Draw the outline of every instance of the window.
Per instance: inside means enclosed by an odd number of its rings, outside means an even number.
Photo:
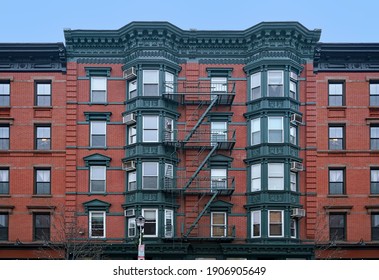
[[[251,237],[254,238],[261,237],[261,211],[253,211],[251,212],[251,216],[252,222],[251,220],[252,228]]]
[[[226,213],[224,212],[212,212],[211,215],[211,237],[225,237],[227,236]]]
[[[133,80],[128,83],[128,87],[129,99],[131,99],[137,97],[137,80],[135,80],[137,79]]]
[[[219,142],[225,142],[227,139],[227,122],[211,122],[211,142],[213,146]]]
[[[10,104],[10,83],[7,81],[0,81],[0,106],[9,106]]]
[[[211,77],[211,92],[214,93],[227,93],[227,78],[225,77]]]
[[[35,105],[38,106],[51,106],[51,83],[49,82],[36,82],[36,98]]]
[[[104,121],[91,121],[90,124],[90,130],[91,135],[90,144],[91,147],[105,147],[106,145],[106,122]]]
[[[145,219],[144,230],[144,237],[157,237],[158,235],[158,210],[156,209],[142,209],[142,215]]]
[[[373,150],[379,150],[379,126],[371,126],[370,129],[370,149]]]
[[[370,178],[371,176],[370,185],[370,193],[373,194],[379,194],[379,169],[371,169],[370,172],[371,173]]]
[[[90,166],[90,192],[95,193],[101,193],[105,192],[106,188],[106,166]]]
[[[283,117],[268,117],[268,139],[269,143],[282,143],[283,141]]]
[[[93,211],[89,212],[89,237],[92,238],[104,238],[107,236],[105,235],[106,229],[106,215],[104,211]]]
[[[134,172],[128,172],[128,191],[132,191],[137,189],[136,174],[135,170]]]
[[[298,191],[297,190],[297,174],[293,172],[291,172],[290,175],[290,190],[294,192]]]
[[[169,72],[165,72],[165,93],[173,93],[174,91],[174,76],[173,74]]]
[[[168,189],[172,189],[174,187],[173,174],[173,165],[171,164],[165,163],[164,183],[164,187]]]
[[[165,141],[173,141],[174,139],[174,120],[170,118],[166,117],[164,118],[165,126],[164,137]]]
[[[157,116],[143,116],[143,142],[158,142],[159,138],[159,117]]]
[[[290,126],[290,143],[294,145],[297,145],[297,131],[296,127],[292,126]]]
[[[0,150],[9,150],[10,137],[9,136],[9,125],[0,125]]]
[[[214,190],[223,189],[227,189],[227,170],[225,169],[211,169],[211,187],[212,191]]]
[[[49,169],[35,169],[35,194],[42,195],[51,193],[51,170]]]
[[[48,213],[36,213],[33,215],[34,221],[34,235],[33,239],[36,241],[43,241],[50,240],[50,214]]]
[[[256,191],[260,191],[261,189],[261,164],[256,164],[251,166],[251,190],[252,192]]]
[[[159,71],[157,70],[143,70],[143,95],[146,96],[159,96]]]
[[[130,217],[132,218],[128,218],[128,237],[135,237],[136,235],[136,223],[135,219],[137,218],[133,217]]]
[[[260,118],[256,118],[251,120],[251,145],[256,145],[261,143],[261,135],[260,122]]]
[[[268,97],[280,97],[284,96],[283,85],[283,71],[268,71]]]
[[[268,190],[284,190],[284,164],[282,163],[268,163]]]
[[[107,77],[91,77],[91,102],[94,103],[106,103],[107,101]]]
[[[173,210],[165,209],[165,237],[173,237]]]
[[[330,236],[330,240],[335,241],[342,241],[346,239],[346,214],[342,213],[330,213],[329,216],[329,224]]]
[[[132,126],[130,126],[128,130],[129,136],[129,145],[134,144],[137,142],[137,133],[136,126],[134,125]]]
[[[143,164],[142,162],[143,176],[142,185],[142,189],[158,189],[158,181],[159,163],[157,162],[144,162]]]
[[[374,81],[376,82],[370,82],[370,106],[379,106],[379,81]]]
[[[268,229],[269,233],[269,237],[283,237],[283,211],[281,210],[270,210],[268,211],[269,217],[269,227]]]
[[[9,194],[9,170],[8,168],[6,169],[0,169],[0,194]]]
[[[292,72],[290,72],[290,82],[289,86],[290,92],[290,98],[295,99],[297,99],[297,81],[298,77],[296,73]]]
[[[296,219],[291,218],[293,219],[290,220],[290,233],[291,238],[296,238],[297,234],[296,235],[297,227],[297,223]]]
[[[378,241],[379,239],[379,213],[374,213],[372,214],[371,215],[371,240],[376,241]],[[0,228],[1,226],[1,220],[0,221]],[[1,215],[0,218],[1,219]]]
[[[329,129],[329,150],[343,150],[345,146],[344,139],[344,127],[342,126],[330,126]]]
[[[51,148],[51,127],[46,125],[42,126],[37,126],[36,129],[36,149],[39,150],[50,150]]]
[[[253,100],[257,99],[261,97],[261,73],[259,72],[251,75],[251,81],[250,79],[251,85],[251,100]]]
[[[329,106],[344,106],[344,83],[342,82],[330,82],[329,85]]]
[[[344,169],[330,169],[329,172],[329,194],[343,194],[345,193],[344,180]]]
[[[8,239],[9,220],[9,215],[6,213],[0,213],[0,241],[7,241]]]

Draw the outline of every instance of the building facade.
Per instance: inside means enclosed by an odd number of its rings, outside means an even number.
[[[303,259],[326,258],[377,258],[379,254],[376,242],[379,228],[377,145],[377,111],[379,91],[378,54],[379,44],[318,44],[321,31],[308,29],[296,22],[264,22],[242,31],[186,31],[166,22],[133,22],[117,30],[65,30],[65,44],[0,44],[1,157],[0,166],[0,258],[85,258],[136,259],[139,241],[144,244],[146,259]],[[135,220],[144,216],[143,235]],[[21,220],[28,230],[24,232],[18,225]]]

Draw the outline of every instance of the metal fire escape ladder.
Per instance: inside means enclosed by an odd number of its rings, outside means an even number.
[[[204,166],[208,160],[217,148],[219,144],[215,144],[212,148],[208,155],[207,155],[203,161],[198,167],[197,169],[191,177],[183,188],[183,192],[190,186],[192,182],[196,177]]]
[[[210,205],[216,197],[218,195],[218,191],[215,191],[215,192],[208,202],[207,203],[204,208],[197,217],[185,234],[182,236],[186,238],[189,235],[196,225],[207,210]]]
[[[192,136],[196,130],[200,125],[204,119],[205,117],[214,106],[216,103],[219,97],[217,96],[215,96],[212,100],[209,106],[208,107],[199,119],[195,125],[189,133],[188,133],[183,141],[185,143],[189,141],[189,140]]]

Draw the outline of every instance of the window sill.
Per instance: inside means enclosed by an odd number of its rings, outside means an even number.
[[[372,198],[379,198],[379,194],[371,194],[367,197]]]
[[[332,106],[328,105],[327,108],[328,110],[343,111],[347,109],[347,106],[343,105],[344,106]]]
[[[0,194],[0,198],[10,198],[11,196],[12,195],[6,194]]]
[[[36,194],[32,195],[32,198],[50,198],[53,196],[50,194]]]
[[[327,198],[348,198],[348,195],[342,194],[329,194],[328,193]]]

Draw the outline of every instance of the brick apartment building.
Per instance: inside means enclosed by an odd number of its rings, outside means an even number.
[[[133,22],[117,30],[64,30],[66,44],[0,44],[0,258],[81,258],[136,259],[140,232],[135,217],[143,216],[145,220],[142,241],[147,259],[262,259],[379,258],[379,166],[377,162],[379,146],[379,44],[318,44],[321,31],[308,29],[296,22],[264,22],[242,31],[186,31],[166,22]]]

